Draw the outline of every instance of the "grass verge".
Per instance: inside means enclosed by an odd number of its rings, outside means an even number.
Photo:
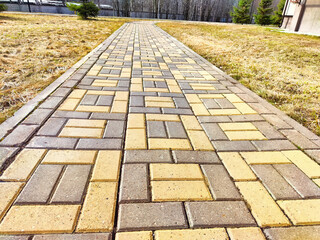
[[[282,33],[272,28],[249,25],[221,24],[181,23],[171,22],[162,22],[157,25],[230,75],[244,85],[279,108],[291,117],[298,121],[318,135],[320,135],[320,37]]]

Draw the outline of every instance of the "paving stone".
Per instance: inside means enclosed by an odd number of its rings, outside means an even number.
[[[158,162],[161,163],[172,162],[171,156],[169,151],[167,150],[126,150],[124,156],[124,163],[154,163]]]
[[[6,213],[6,212],[9,208],[16,198],[20,191],[23,186],[23,183],[15,182],[0,182],[0,197],[1,195],[0,202],[0,219],[1,221],[3,217]],[[1,236],[0,238],[1,240]]]
[[[86,183],[91,169],[91,165],[68,165],[59,182],[51,200],[51,203],[81,203],[82,196],[85,189]]]
[[[59,87],[52,95],[52,96],[59,97],[64,97],[70,93],[72,91],[70,90],[72,89],[68,88]]]
[[[162,163],[160,164],[150,164],[150,172],[151,180],[203,180],[203,175],[200,168],[198,164],[168,164]]]
[[[236,107],[227,99],[216,99],[216,101],[222,109],[231,109]]]
[[[181,203],[163,202],[165,203],[140,203],[120,204],[119,209],[119,215],[117,227],[119,231],[123,231],[138,230],[142,229],[147,230],[166,229],[187,228],[188,226],[186,218],[184,214],[183,204]]]
[[[227,230],[231,240],[266,240],[266,239],[262,232],[260,228],[256,227],[247,227],[245,228],[228,228]]]
[[[112,120],[126,120],[126,114],[118,113],[92,113],[91,117],[89,118],[94,119]]]
[[[63,99],[64,95],[63,97],[48,97],[39,107],[39,109],[43,108],[44,109],[54,109],[60,105],[60,104],[64,98]]]
[[[162,111],[165,114],[172,114],[187,115],[191,115],[193,114],[191,110],[189,109],[181,109],[167,108],[163,108]]]
[[[230,118],[227,116],[199,116],[198,118],[201,123],[212,123],[227,122],[231,122]]]
[[[211,151],[174,151],[172,152],[175,162],[180,163],[200,163],[198,164],[207,163],[220,163],[220,162],[216,153]]]
[[[273,125],[277,127],[279,129],[288,129],[292,128],[291,126],[282,119],[276,115],[274,114],[266,114],[261,116],[263,116],[263,117]]]
[[[206,133],[210,140],[228,140],[228,138],[222,130],[218,125],[219,124],[213,123],[203,123],[202,126],[204,129]]]
[[[142,107],[129,107],[129,113],[161,113],[160,108]]]
[[[170,139],[154,138],[150,138],[149,137],[148,142],[149,149],[154,150],[192,150],[192,148],[188,140],[186,139]]]
[[[203,99],[203,103],[204,103],[207,109],[219,109],[221,108],[219,104],[213,99]]]
[[[52,117],[59,118],[65,118],[82,119],[88,119],[90,115],[90,113],[86,112],[82,112],[66,111],[55,111],[52,116]]]
[[[147,129],[148,137],[151,138],[166,138],[167,136],[164,124],[164,122],[158,121],[147,121]]]
[[[11,236],[13,235],[9,236],[11,235],[6,235],[4,236],[0,236],[0,240],[29,240],[30,238],[30,236],[29,235]]]
[[[8,213],[0,225],[0,234],[17,234],[21,233],[25,234],[42,233],[71,233],[73,230],[76,218],[80,209],[80,205],[24,205],[20,206],[12,206]]]
[[[264,232],[268,239],[273,240],[295,240],[299,239],[318,240],[320,237],[320,226],[301,226],[303,227],[299,227],[279,228],[274,228],[264,229]]]
[[[306,225],[319,224],[320,222],[320,214],[319,216],[320,208],[320,199],[306,199],[302,200],[282,200],[276,201],[279,205],[284,211],[293,223],[295,225]]]
[[[315,149],[319,148],[318,146],[311,141],[306,137],[298,132],[299,131],[293,130],[281,130],[280,132],[282,133],[291,141],[296,145],[303,149]]]
[[[125,164],[122,168],[122,174],[120,188],[120,203],[131,202],[140,202],[148,201],[149,199],[148,181],[147,172],[147,165],[143,164]]]
[[[94,167],[91,179],[91,181],[118,181],[120,169],[121,156],[121,151],[99,151]]]
[[[274,165],[274,167],[286,180],[286,181],[290,183],[293,187],[303,198],[318,197],[320,196],[320,190],[318,186],[314,183],[297,167],[293,164],[280,164],[278,165]]]
[[[240,195],[229,175],[228,173],[222,165],[202,165],[202,168],[204,173],[207,178],[209,185],[211,191],[216,201],[217,200],[237,200],[241,199]]]
[[[152,231],[139,231],[135,232],[122,232],[116,233],[116,235],[115,240],[153,240],[153,236]]]
[[[254,122],[253,124],[269,139],[285,139],[285,137],[279,132],[268,123],[266,122]]]
[[[123,121],[115,121],[111,120],[107,122],[106,128],[104,134],[103,138],[122,138],[124,136],[124,132],[125,122]]]
[[[43,124],[46,119],[51,115],[52,111],[52,109],[37,109],[23,121],[23,124],[30,124],[39,125]]]
[[[212,141],[212,143],[214,147],[217,151],[255,151],[256,149],[253,144],[249,141]]]
[[[24,143],[28,140],[30,139],[30,138],[34,133],[38,127],[37,125],[18,125],[7,137],[6,135],[5,139],[0,142],[0,146],[18,146]]]
[[[27,147],[32,148],[46,148],[65,149],[70,149],[74,148],[78,140],[74,138],[64,138],[52,137],[36,136],[35,138],[34,136],[28,144]]]
[[[287,158],[280,152],[241,152],[242,157],[245,159],[248,164],[288,164],[292,162]]]
[[[165,123],[169,138],[187,138],[187,135],[182,124],[179,122],[165,122]]]
[[[264,121],[264,118],[257,114],[254,114],[250,115],[235,115],[229,116],[232,121],[235,122],[249,122],[260,121]]]
[[[235,183],[238,188],[249,206],[252,213],[260,227],[290,226],[290,223],[287,217],[283,213],[276,203],[272,198],[267,191],[260,182],[237,182]]]
[[[32,240],[111,240],[112,235],[110,234],[112,233],[86,233],[84,234],[53,234],[39,235],[35,235]]]
[[[42,163],[47,164],[94,164],[95,157],[96,153],[96,151],[89,151],[69,150],[49,150],[42,162]]]
[[[223,228],[212,228],[210,229],[196,229],[176,230],[159,230],[155,231],[155,239],[158,240],[170,240],[168,239],[176,240],[180,239],[189,240],[213,240],[211,239],[218,240],[227,240],[228,236],[226,232]]]
[[[99,96],[97,95],[85,95],[82,100],[81,99],[80,105],[95,105],[95,103],[96,103]]]
[[[65,123],[66,121],[66,119],[60,118],[50,118],[40,129],[37,133],[37,135],[52,136],[57,136],[60,131]]]
[[[187,213],[189,222],[191,227],[194,228],[220,227],[224,227],[229,226],[238,227],[255,226],[256,224],[254,220],[246,206],[243,201],[215,201],[211,202],[189,202],[185,203]]]
[[[42,149],[24,149],[19,153],[15,159],[3,173],[0,179],[3,180],[20,181],[24,181],[28,180],[30,176],[41,160],[46,152],[46,150]]]
[[[97,102],[96,103],[97,106],[108,106],[112,105],[113,97],[114,96],[100,96]]]
[[[103,129],[97,128],[92,128],[74,127],[64,127],[61,132],[60,131],[59,137],[63,137],[82,138],[101,138],[103,134]]]
[[[117,149],[121,149],[122,145],[122,140],[120,139],[80,139],[78,143],[76,148],[79,149]]]
[[[113,229],[114,219],[116,203],[117,189],[117,183],[113,182],[90,182],[87,193],[79,219],[78,226],[77,224],[76,232],[89,232],[112,231]]]
[[[320,150],[306,150],[305,152],[317,162],[320,164]]]
[[[17,153],[19,149],[18,148],[8,147],[0,147],[0,169],[1,167],[5,162],[8,158],[12,157],[15,153]]]
[[[252,141],[253,144],[261,151],[274,151],[289,150],[293,150],[297,149],[290,141],[286,140],[270,140],[266,141],[262,140],[264,141]]]
[[[129,106],[132,107],[144,107],[144,101],[143,96],[130,96],[130,102]]]
[[[272,165],[253,165],[252,168],[254,172],[255,172],[262,182],[266,188],[270,193],[275,200],[284,199],[299,199],[300,197],[299,195],[289,184],[278,172]]]
[[[22,191],[18,197],[17,200],[18,203],[46,203],[48,200],[51,192],[62,170],[63,166],[61,165],[40,165],[36,170]]]
[[[174,101],[177,108],[190,108],[188,101],[184,98],[174,98]]]

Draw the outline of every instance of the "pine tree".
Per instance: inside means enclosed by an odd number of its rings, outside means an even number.
[[[286,1],[287,0],[280,0],[279,5],[278,3],[277,9],[274,13],[274,15],[272,17],[272,23],[276,25],[280,26],[280,25],[282,21],[283,16],[282,15],[283,11]]]
[[[230,13],[232,17],[232,21],[235,23],[247,24],[250,23],[250,12],[251,4],[252,0],[240,0],[238,5],[237,7],[233,7],[233,12]]]
[[[271,24],[271,16],[273,9],[271,8],[272,2],[272,0],[261,0],[261,1],[258,8],[257,14],[253,15],[255,16],[255,22],[260,25],[267,25]]]

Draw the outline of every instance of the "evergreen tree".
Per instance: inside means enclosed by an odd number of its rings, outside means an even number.
[[[274,13],[274,15],[272,17],[272,23],[276,25],[280,26],[280,25],[282,21],[283,17],[282,15],[283,11],[286,1],[287,0],[280,0],[279,5],[278,3],[277,9]]]
[[[233,7],[233,12],[230,13],[232,17],[232,21],[235,23],[247,24],[250,23],[250,11],[252,0],[240,0],[238,5],[237,7]]]
[[[271,15],[273,10],[271,7],[272,4],[272,0],[261,0],[261,1],[258,8],[257,12],[258,13],[254,15],[255,17],[255,22],[260,25],[267,25],[271,24]]]

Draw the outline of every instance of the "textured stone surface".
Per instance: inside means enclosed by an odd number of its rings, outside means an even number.
[[[295,240],[299,239],[318,240],[320,237],[320,226],[301,226],[301,227],[281,228],[273,228],[265,229],[264,232],[269,239],[274,240]]]

